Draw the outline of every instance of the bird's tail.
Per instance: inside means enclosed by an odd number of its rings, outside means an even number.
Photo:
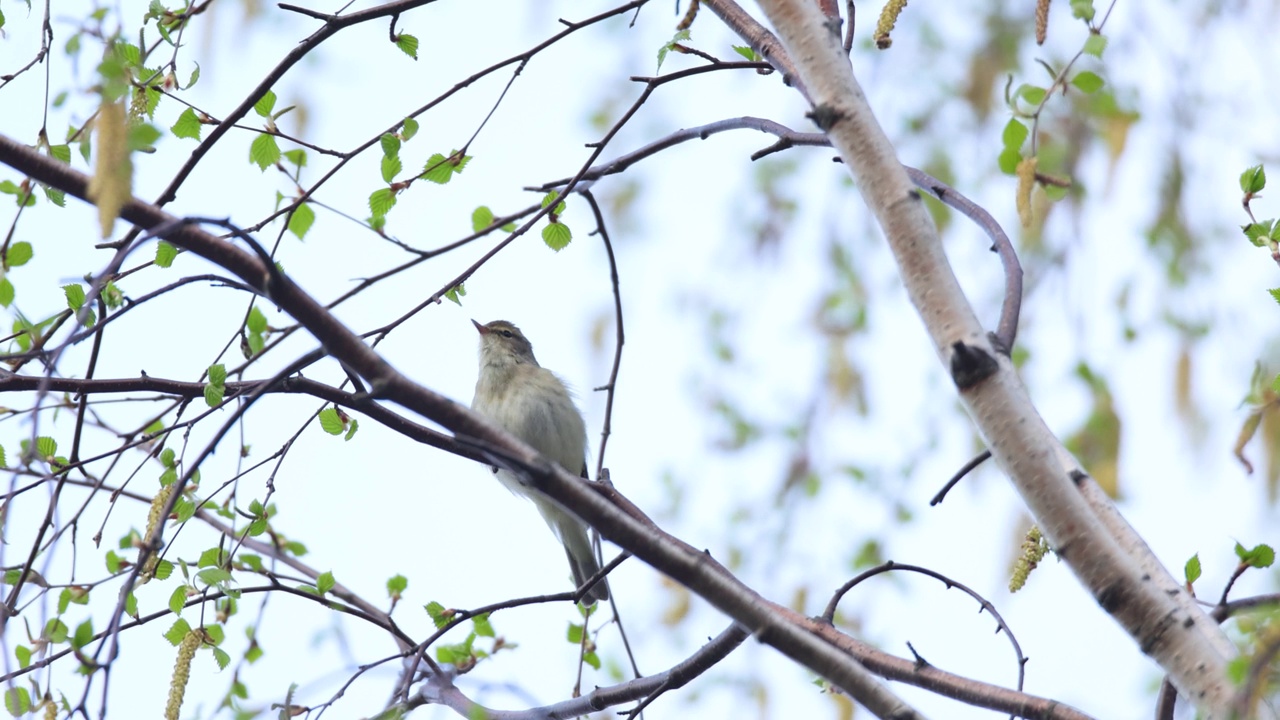
[[[540,506],[545,518],[564,545],[575,584],[579,587],[601,570],[601,564],[589,536],[587,526],[576,517],[559,508],[544,508]],[[609,600],[608,580],[601,579],[587,593],[584,600],[588,602]]]

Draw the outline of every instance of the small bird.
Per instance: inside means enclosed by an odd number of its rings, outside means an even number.
[[[563,381],[536,361],[531,344],[514,324],[501,320],[481,324],[472,320],[480,335],[479,372],[472,409],[535,449],[545,457],[571,472],[577,468],[583,478],[588,478],[585,457],[587,440],[584,421]],[[579,587],[601,569],[590,539],[587,525],[543,493],[523,484],[515,474],[494,468],[499,481],[512,492],[531,500],[565,548],[574,581]],[[587,602],[609,599],[608,583],[601,579],[586,595]]]

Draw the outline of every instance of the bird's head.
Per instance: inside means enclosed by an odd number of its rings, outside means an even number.
[[[537,365],[530,342],[514,324],[504,320],[497,320],[482,324],[472,321],[480,335],[480,352],[482,364],[499,365],[529,364]]]

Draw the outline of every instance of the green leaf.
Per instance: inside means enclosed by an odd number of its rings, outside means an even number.
[[[1082,71],[1072,78],[1071,83],[1073,85],[1083,92],[1087,94],[1095,92],[1103,87],[1104,81],[1101,77],[1094,73],[1089,71]]]
[[[558,252],[570,244],[572,237],[570,229],[562,223],[549,223],[542,231],[542,237],[547,246],[553,250]]]
[[[1092,0],[1070,0],[1070,6],[1072,10],[1073,17],[1089,22],[1095,17],[1095,11]]]
[[[406,118],[402,125],[401,135],[404,141],[407,142],[416,135],[420,127],[418,122],[413,118]]]
[[[1014,95],[1015,99],[1020,99],[1031,105],[1039,105],[1044,99],[1046,95],[1046,89],[1041,87],[1028,84],[1023,84],[1017,88]]]
[[[174,569],[174,565],[171,561],[165,560],[160,560],[156,562],[155,571],[155,577],[160,580],[168,579],[171,576]]]
[[[496,636],[495,632],[489,619],[490,613],[483,613],[472,617],[473,630],[477,636],[492,638]]]
[[[588,652],[583,655],[583,661],[594,669],[599,670],[602,664],[597,652]]]
[[[419,45],[418,39],[412,35],[402,33],[395,36],[395,43],[398,48],[415,60],[419,59],[417,53]]]
[[[40,459],[47,461],[57,456],[57,441],[51,437],[45,436],[41,436],[36,438],[36,451]]]
[[[162,240],[157,243],[155,259],[154,261],[157,266],[164,268],[170,268],[179,251],[174,245]]]
[[[0,278],[0,306],[9,307],[15,298],[15,289],[8,277]]]
[[[183,88],[185,90],[194,86],[200,78],[200,68],[197,62],[195,63],[195,67],[191,74],[187,83]]]
[[[305,150],[301,149],[293,149],[291,150],[285,151],[281,154],[285,159],[294,165],[299,168],[307,166],[307,158]]]
[[[353,418],[349,418],[348,429],[344,437],[344,442],[352,440],[358,430],[359,424],[357,419]]]
[[[15,649],[15,655],[21,669],[27,668],[30,664],[32,653],[29,647],[18,645]]]
[[[226,380],[227,374],[224,364],[215,364],[210,366],[207,371],[208,380],[211,384],[220,385],[224,385]]]
[[[61,190],[47,186],[42,184],[41,187],[47,199],[51,202],[60,207],[66,207],[65,193]]]
[[[254,104],[254,111],[262,117],[266,118],[270,117],[277,98],[273,91],[269,90]]]
[[[486,206],[479,206],[473,212],[471,217],[473,232],[479,232],[487,228],[493,224],[495,218],[491,210]]]
[[[460,298],[466,295],[466,290],[464,284],[460,284],[446,291],[445,297],[461,307]]]
[[[220,670],[225,670],[229,664],[231,659],[229,654],[220,648],[216,647],[212,649],[215,660],[218,665]]]
[[[319,416],[320,425],[325,432],[332,435],[339,435],[345,432],[346,427],[336,408],[328,407],[320,411]]]
[[[566,638],[569,643],[577,645],[582,643],[584,627],[580,624],[575,624],[571,623],[568,626]]]
[[[106,567],[111,574],[117,573],[121,570],[123,563],[122,559],[118,556],[114,550],[108,550],[105,556],[105,563]]]
[[[30,242],[20,241],[11,244],[5,256],[4,265],[8,268],[18,267],[24,265],[33,258],[33,249]]]
[[[1184,569],[1184,575],[1187,585],[1193,584],[1200,578],[1202,574],[1201,562],[1197,553],[1190,558],[1185,564]]]
[[[398,598],[407,588],[408,580],[402,575],[397,574],[388,580],[386,584],[389,597]]]
[[[78,625],[72,638],[72,646],[75,648],[82,648],[91,642],[94,637],[93,625],[91,619],[87,619]]]
[[[252,141],[249,155],[251,162],[258,165],[262,171],[278,162],[281,156],[281,152],[273,136],[265,134],[260,134]]]
[[[1276,303],[1280,305],[1280,288],[1276,288],[1272,289],[1269,289],[1268,292]],[[1276,389],[1276,392],[1280,393],[1280,388],[1276,388],[1273,385],[1273,389]],[[1280,383],[1280,374],[1277,377],[1277,383]]]
[[[193,139],[199,140],[202,130],[202,126],[195,112],[192,108],[187,108],[170,128],[172,133],[178,138]]]
[[[368,203],[371,211],[375,217],[380,217],[385,216],[396,203],[396,195],[390,188],[382,188],[375,191],[370,195]]]
[[[301,240],[305,238],[305,236],[314,223],[315,219],[315,212],[308,203],[302,203],[293,211],[288,224],[288,230]]]
[[[232,577],[230,572],[221,568],[208,568],[197,573],[196,578],[208,585],[213,586],[228,582]]]
[[[336,581],[331,571],[322,572],[317,578],[316,583],[316,588],[321,594],[325,594],[331,591],[336,585]]]
[[[1002,133],[1002,141],[1003,147],[1007,150],[1019,151],[1029,135],[1029,129],[1021,122],[1015,118],[1011,118],[1007,123]]]
[[[998,167],[1005,175],[1015,175],[1017,167],[1022,158],[1020,151],[1007,148],[1000,153],[998,160]]]
[[[169,597],[168,602],[168,608],[175,614],[180,615],[186,604],[188,585],[180,585],[173,590]]]
[[[657,70],[660,70],[663,63],[668,53],[674,45],[681,43],[690,39],[690,31],[686,29],[676,32],[672,39],[663,45],[658,52],[657,61]]]
[[[763,59],[755,50],[748,46],[733,45],[732,48],[735,52],[749,61],[753,62],[757,62]]]
[[[140,123],[138,124],[130,125],[127,138],[127,147],[132,151],[145,150],[153,147],[162,135],[161,131],[154,126],[148,123]]]
[[[1275,562],[1275,552],[1269,545],[1261,544],[1247,550],[1240,544],[1236,542],[1235,551],[1242,564],[1261,569],[1269,567]]]
[[[48,621],[44,628],[43,637],[47,639],[52,643],[57,644],[67,641],[70,632],[68,626],[60,619],[55,618]]]
[[[552,190],[545,195],[541,202],[540,208],[545,208],[559,198],[559,191],[555,190]],[[551,212],[551,214],[558,215],[563,214],[566,208],[565,204],[562,200]]]
[[[390,183],[394,181],[395,176],[401,172],[402,168],[402,162],[399,157],[382,157],[380,168],[382,178],[385,182]]]
[[[420,177],[438,184],[445,184],[451,180],[453,175],[462,173],[466,166],[473,157],[459,154],[455,149],[447,156],[437,153],[432,155],[428,160]]]
[[[190,626],[185,619],[180,618],[164,633],[163,637],[171,643],[175,647],[179,645],[185,637],[191,630]]]
[[[57,145],[51,145],[48,147],[48,151],[51,156],[61,161],[61,162],[69,164],[71,157],[71,150],[69,145],[65,144],[61,144]]]
[[[435,601],[430,601],[424,608],[435,625],[436,629],[441,629],[448,625],[452,618],[453,613],[449,611],[442,605]]]
[[[25,687],[19,686],[8,688],[5,692],[5,707],[12,716],[16,718],[27,714],[32,711],[31,699],[29,691]]]
[[[1243,192],[1247,194],[1257,194],[1265,188],[1266,180],[1264,165],[1257,165],[1249,168],[1240,175],[1240,186]]]
[[[159,459],[163,467],[168,468],[177,468],[176,453],[172,448],[165,448],[160,454]]]
[[[1084,53],[1096,57],[1101,57],[1107,45],[1107,38],[1100,34],[1089,34],[1084,44],[1082,49]]]
[[[385,133],[380,138],[380,145],[383,152],[384,158],[393,158],[397,157],[401,146],[401,140],[393,134],[389,133]]]
[[[246,324],[250,332],[259,333],[265,332],[268,324],[265,316],[256,304],[251,309]]]
[[[204,628],[207,638],[206,642],[213,645],[220,645],[225,639],[225,629],[220,625],[211,625]]]
[[[212,408],[216,408],[222,404],[225,396],[225,389],[223,386],[207,384],[204,388],[204,397],[208,406]]]
[[[74,311],[78,310],[83,306],[86,296],[83,286],[77,283],[62,286],[67,302],[68,308]]]

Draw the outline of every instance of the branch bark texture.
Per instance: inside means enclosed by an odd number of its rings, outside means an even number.
[[[870,108],[841,47],[838,24],[822,14],[811,0],[761,0],[762,7],[778,32],[813,107],[812,118],[829,135],[886,236],[908,292],[944,365],[950,368],[966,408],[1002,468],[1007,473],[1057,552],[1098,602],[1170,676],[1178,690],[1209,717],[1228,718],[1232,691],[1226,675],[1227,660],[1235,653],[1218,628],[1191,599],[1109,504],[1102,508],[1088,486],[1092,481],[1043,422],[1008,358],[993,347],[954,276],[929,215]]]

